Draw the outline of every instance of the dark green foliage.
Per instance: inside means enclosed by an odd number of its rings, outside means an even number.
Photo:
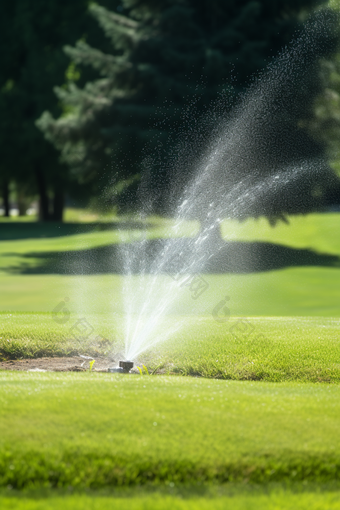
[[[89,8],[113,46],[109,54],[100,51],[81,41],[74,47],[66,46],[65,51],[76,64],[92,66],[102,76],[80,88],[73,82],[66,88],[56,88],[56,92],[65,109],[65,115],[55,121],[51,112],[45,112],[37,124],[61,152],[63,161],[68,164],[83,182],[95,182],[98,190],[107,187],[106,198],[117,203],[131,207],[137,187],[137,180],[143,175],[142,192],[144,203],[150,199],[153,210],[163,211],[168,209],[169,188],[174,188],[174,168],[181,168],[181,187],[189,180],[192,174],[190,168],[191,154],[197,155],[203,148],[208,135],[221,119],[221,110],[202,122],[197,120],[220,96],[223,116],[237,96],[250,82],[251,76],[267,65],[271,57],[276,55],[290,40],[308,13],[324,1],[243,1],[239,2],[178,0],[149,1],[124,0],[122,8],[116,13],[94,4]],[[295,139],[294,130],[302,116],[310,115],[313,98],[319,89],[315,79],[309,83],[297,82],[298,93],[288,119],[277,117],[276,122],[290,137],[287,146]],[[305,133],[296,148],[295,160],[305,158],[301,148],[310,155],[319,156],[323,148],[312,141]],[[273,215],[300,210],[296,204],[288,211],[282,204],[277,207],[262,204],[260,214]],[[191,150],[179,166],[177,161],[184,152],[178,144],[179,139],[191,141]],[[313,201],[307,201],[306,209],[310,209]],[[259,214],[249,210],[246,215]],[[253,171],[248,164],[248,173]],[[237,175],[231,184],[237,182]]]
[[[340,54],[338,53],[335,58],[329,59],[325,59],[321,62],[320,73],[323,86],[322,92],[317,98],[315,105],[315,116],[306,123],[310,131],[316,140],[324,144],[327,149],[327,154],[336,173],[340,176],[339,142],[340,130]],[[330,197],[333,203],[340,203],[340,190],[338,186],[337,188],[333,189]]]
[[[74,44],[77,39],[86,36],[88,31],[100,43],[97,27],[90,23],[87,11],[87,0],[68,1],[16,0],[12,2],[1,2],[0,11],[0,46],[1,56],[0,79],[0,181],[15,180],[30,195],[39,194],[41,219],[61,219],[64,191],[69,188],[68,166],[59,163],[59,155],[52,145],[45,141],[41,133],[35,126],[35,120],[48,108],[55,115],[60,115],[61,111],[53,93],[53,85],[61,86],[65,81],[65,72],[70,62],[61,49],[65,43]],[[114,7],[115,0],[108,3]]]

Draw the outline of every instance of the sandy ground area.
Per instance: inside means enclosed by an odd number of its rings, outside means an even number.
[[[8,360],[8,361],[0,362],[0,370],[12,370],[35,371],[87,371],[90,367],[89,363],[93,358],[88,359],[78,356],[72,357],[46,357],[34,359]],[[92,371],[107,372],[109,367],[113,367],[118,365],[118,360],[114,360],[106,357],[104,358],[96,357],[95,362],[92,367]]]

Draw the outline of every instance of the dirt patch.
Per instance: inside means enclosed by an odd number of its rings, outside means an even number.
[[[89,363],[92,359],[86,359],[79,356],[75,356],[73,357],[46,357],[34,359],[8,360],[8,361],[0,362],[0,370],[11,370],[34,371],[88,371],[90,367]],[[107,372],[108,368],[118,365],[118,359],[116,360],[105,357],[96,357],[92,369],[93,371],[102,372]]]

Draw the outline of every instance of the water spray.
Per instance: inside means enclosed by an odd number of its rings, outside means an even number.
[[[134,364],[132,361],[119,361],[119,366],[117,367],[108,368],[108,372],[113,373],[117,373],[126,374],[130,373],[131,369],[133,368]]]

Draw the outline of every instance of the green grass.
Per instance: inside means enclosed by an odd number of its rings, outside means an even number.
[[[151,372],[180,374],[225,379],[280,381],[340,382],[340,349],[338,320],[321,318],[231,318],[228,322],[219,324],[210,317],[175,317],[168,317],[163,325],[164,330],[173,326],[179,321],[183,321],[183,329],[173,335],[170,341],[157,344],[148,352],[143,353],[136,362],[146,364]],[[0,346],[0,355],[3,359],[34,358],[44,356],[63,356],[81,353],[94,356],[115,354],[123,349],[123,326],[122,317],[102,315],[90,315],[86,318],[94,330],[87,341],[77,342],[72,335],[71,328],[78,318],[75,313],[66,324],[60,325],[53,321],[51,314],[2,314],[0,316],[1,329]]]
[[[171,377],[116,376],[109,374],[72,374],[2,373],[0,403],[0,486],[18,489],[34,487],[68,487],[91,488],[145,484],[184,483],[188,484],[238,482],[256,483],[302,481],[325,483],[340,478],[340,445],[338,429],[340,410],[340,386],[285,383],[272,384]]]
[[[225,221],[222,228],[224,238],[236,241],[272,243],[281,257],[282,268],[258,272],[203,275],[210,287],[200,299],[193,300],[185,288],[164,319],[164,331],[180,321],[184,326],[167,342],[157,344],[151,351],[142,354],[138,362],[159,373],[189,375],[195,377],[119,376],[92,373],[70,374],[0,372],[0,508],[25,510],[123,508],[188,509],[229,508],[236,509],[339,509],[339,492],[340,456],[339,428],[340,404],[340,356],[339,337],[340,267],[326,256],[340,256],[340,214],[312,214],[305,217],[293,217],[289,226],[282,224],[273,229],[264,220],[241,223]],[[47,259],[61,253],[94,249],[136,239],[141,235],[140,225],[132,228],[131,218],[107,217],[101,220],[97,215],[67,211],[67,223],[44,225],[18,219],[0,221],[0,353],[2,359],[76,354],[80,352],[96,355],[114,353],[122,349],[124,308],[121,296],[123,278],[120,274],[59,275]],[[94,329],[87,342],[77,343],[69,330],[79,317],[85,317]],[[168,237],[172,221],[152,217],[147,226],[147,238]],[[230,296],[231,320],[219,323],[212,318],[213,309],[226,296]],[[50,313],[67,295],[71,316],[66,324],[57,324]],[[186,222],[180,235],[194,235],[198,229],[197,222]],[[158,280],[160,292],[170,286],[171,278],[165,275]],[[119,234],[116,222],[128,228]]]
[[[113,492],[103,491],[71,494],[59,491],[30,491],[23,494],[7,492],[0,496],[0,502],[2,510],[58,510],[62,508],[66,510],[107,510],[111,509],[134,510],[199,510],[221,509],[240,510],[260,509],[267,510],[340,510],[340,495],[339,488],[299,486],[293,488],[277,485],[262,488],[256,487],[235,486],[231,489],[224,487],[212,487],[201,489],[170,487],[162,490],[158,489],[132,489],[117,490]]]
[[[65,295],[70,296],[83,313],[122,313],[123,305],[120,294],[122,276],[118,275],[87,275],[83,276],[48,274],[38,274],[48,254],[101,247],[138,238],[141,234],[139,230],[126,230],[119,234],[117,229],[107,230],[109,223],[90,223],[87,218],[88,223],[42,225],[29,222],[22,225],[17,221],[0,223],[0,239],[3,225],[10,227],[0,245],[0,311],[39,311],[50,312]],[[175,314],[205,316],[209,314],[216,303],[227,294],[232,298],[230,304],[233,316],[309,316],[338,317],[340,297],[340,268],[329,266],[321,259],[313,265],[304,266],[298,261],[290,267],[256,273],[236,274],[204,275],[210,286],[209,291],[194,303],[189,294],[178,302],[169,313]],[[302,250],[310,250],[317,255],[340,256],[340,240],[336,234],[340,227],[340,215],[334,213],[293,217],[289,226],[281,224],[274,228],[270,227],[265,220],[250,220],[244,223],[225,221],[222,230],[225,239],[253,242],[257,241],[274,243],[278,248],[283,247]],[[173,221],[151,218],[147,235],[149,239],[171,236],[169,229]],[[183,226],[182,235],[193,235],[198,229],[198,222],[189,222]],[[309,262],[307,251],[303,260]]]
[[[340,219],[339,213],[325,213],[323,214],[310,214],[290,217],[289,224],[283,223],[279,223],[273,228],[269,226],[267,221],[263,218],[256,220],[249,220],[243,223],[239,223],[232,221],[227,221],[223,222],[222,231],[223,237],[235,240],[239,239],[265,241],[277,243],[298,248],[311,248],[321,253],[340,254],[340,238],[334,234],[339,229]]]

